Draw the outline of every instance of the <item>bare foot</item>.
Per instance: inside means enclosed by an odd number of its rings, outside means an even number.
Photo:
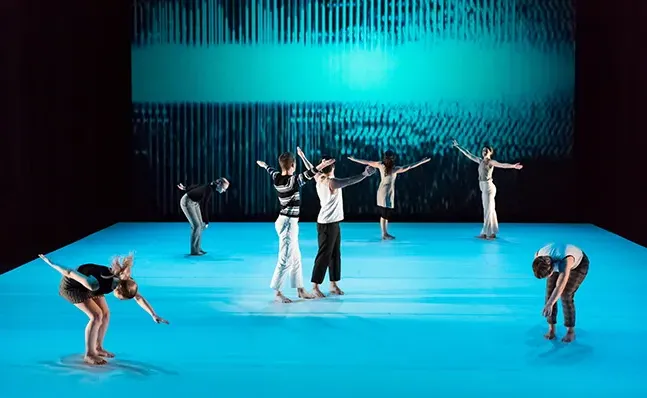
[[[487,239],[487,236],[485,234],[481,234],[481,235],[476,236],[477,238],[482,239]]]
[[[562,338],[562,342],[567,343],[569,343],[575,340],[575,332],[570,331],[566,333],[566,335]]]
[[[323,298],[327,297],[321,291],[318,287],[314,287],[316,288],[313,288],[312,293],[313,294],[315,298]]]
[[[554,329],[550,329],[544,336],[545,339],[550,340],[551,340],[555,339],[556,335],[555,336],[555,331]]]
[[[344,295],[344,292],[337,286],[333,286],[335,287],[331,287],[330,292],[331,295],[340,295],[338,296]]]
[[[86,355],[84,358],[84,362],[90,365],[106,365],[107,361],[97,355]]]
[[[306,299],[307,300],[316,298],[314,297],[316,296],[308,292],[304,289],[298,291],[298,297],[302,299]]]
[[[382,240],[391,240],[395,239],[395,237],[389,234],[386,234],[382,236]]]
[[[275,299],[275,301],[282,303],[292,303],[292,302],[289,298],[285,297],[282,293],[277,293]]]
[[[494,240],[496,239],[496,235],[490,235],[485,238],[488,240]]]
[[[116,355],[102,348],[97,348],[97,354],[99,357],[114,358],[115,356]]]

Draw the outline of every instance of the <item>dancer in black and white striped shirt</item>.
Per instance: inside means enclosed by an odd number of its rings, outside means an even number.
[[[316,175],[318,171],[334,163],[334,159],[324,160],[317,167],[313,167],[295,176],[295,157],[290,153],[286,152],[279,157],[280,171],[268,166],[264,161],[257,161],[257,165],[264,168],[270,174],[274,187],[277,191],[281,208],[274,226],[279,237],[279,252],[277,264],[271,282],[270,287],[276,291],[276,300],[285,303],[292,302],[281,291],[281,287],[286,276],[290,274],[291,287],[297,289],[298,298],[311,299],[315,297],[307,292],[304,287],[303,282],[301,256],[298,240],[298,220],[300,213],[300,187],[304,185]]]

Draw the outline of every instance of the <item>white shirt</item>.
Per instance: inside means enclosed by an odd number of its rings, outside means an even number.
[[[549,257],[552,259],[554,266],[553,270],[556,272],[565,272],[565,258],[569,256],[573,257],[574,261],[571,270],[577,268],[581,263],[583,256],[582,250],[575,246],[570,244],[566,244],[550,243],[537,251],[534,257],[545,256]]]
[[[337,189],[332,192],[326,178],[318,178],[316,182],[316,189],[320,202],[321,209],[318,214],[317,223],[322,224],[327,224],[341,221],[344,219],[343,202],[342,189]]]

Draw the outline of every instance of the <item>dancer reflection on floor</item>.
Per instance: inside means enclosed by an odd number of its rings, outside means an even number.
[[[453,146],[468,158],[478,164],[478,172],[479,184],[482,195],[482,202],[484,217],[483,227],[478,238],[487,239],[495,239],[499,230],[498,221],[495,204],[495,198],[497,190],[492,178],[494,168],[513,169],[519,170],[524,167],[518,163],[513,164],[503,163],[496,161],[491,158],[494,152],[492,147],[486,146],[482,147],[482,157],[479,158],[460,146],[456,140],[453,140]]]
[[[90,318],[85,330],[85,351],[84,362],[93,365],[103,365],[108,362],[103,358],[113,358],[113,354],[104,349],[103,344],[110,318],[110,312],[104,295],[111,293],[120,300],[135,299],[136,303],[150,315],[154,322],[168,324],[167,321],[158,316],[146,299],[139,293],[137,283],[130,277],[134,259],[133,253],[122,259],[118,257],[114,258],[110,267],[94,264],[84,264],[74,269],[56,265],[41,253],[40,258],[57,271],[63,275],[59,288],[59,294],[64,298],[86,314]]]
[[[395,166],[395,154],[391,151],[385,151],[382,161],[372,161],[357,159],[353,157],[348,157],[348,159],[354,162],[370,166],[379,170],[381,178],[377,193],[377,207],[380,218],[380,225],[383,240],[391,240],[396,238],[388,233],[388,225],[391,220],[394,211],[395,191],[395,183],[397,176],[430,161],[430,159],[426,158],[416,163],[404,166]]]
[[[199,256],[206,254],[201,245],[202,232],[209,226],[208,207],[213,191],[220,193],[225,193],[231,183],[225,178],[220,178],[215,181],[205,184],[187,187],[182,184],[177,185],[178,189],[186,192],[182,197],[180,203],[181,208],[191,226],[191,246],[190,255]]]
[[[318,244],[318,251],[313,269],[311,280],[313,284],[313,294],[319,298],[326,297],[320,289],[327,271],[329,275],[331,295],[344,295],[343,291],[339,288],[338,283],[341,279],[341,238],[340,223],[344,218],[342,189],[360,182],[375,173],[375,168],[367,166],[362,174],[346,178],[337,178],[334,173],[336,165],[332,164],[320,170],[316,177],[316,189],[321,205],[317,220]],[[307,168],[313,167],[302,152],[298,152]],[[326,156],[322,156],[322,162],[333,158]]]
[[[534,275],[539,279],[547,278],[546,287],[545,305],[542,314],[548,321],[549,329],[544,338],[551,340],[556,337],[555,328],[557,317],[557,300],[561,299],[564,316],[564,323],[567,329],[567,334],[563,337],[562,342],[572,342],[575,338],[575,306],[574,297],[576,292],[588,274],[589,266],[589,260],[586,254],[579,248],[573,245],[552,243],[543,247],[536,252],[532,266]]]
[[[275,229],[279,238],[279,252],[277,262],[270,286],[275,291],[276,300],[286,304],[292,301],[284,296],[281,289],[285,279],[289,274],[292,288],[296,288],[298,297],[304,299],[311,299],[315,297],[306,291],[303,284],[302,265],[301,255],[298,238],[299,234],[299,221],[301,201],[300,188],[313,178],[318,172],[334,163],[334,159],[322,161],[317,167],[308,166],[308,170],[295,176],[295,158],[293,154],[287,152],[280,155],[278,160],[281,170],[279,171],[269,166],[264,161],[257,161],[258,165],[266,170],[271,177],[273,185],[277,193],[281,208],[275,224]],[[297,148],[297,153],[302,154],[301,148]]]

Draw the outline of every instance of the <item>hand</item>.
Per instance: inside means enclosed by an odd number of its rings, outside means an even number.
[[[335,163],[335,159],[328,159],[326,160],[322,160],[320,164],[316,166],[317,170],[319,170],[319,171]]]
[[[168,326],[169,322],[168,321],[156,315],[154,315],[153,318],[154,322],[156,322],[158,324],[167,324]]]
[[[207,222],[205,225],[204,223],[204,228],[207,229],[209,225]]]
[[[363,175],[368,176],[366,177],[373,175],[375,173],[376,169],[370,166],[366,166],[365,171],[364,169]]]
[[[422,161],[423,164],[429,162],[431,159],[427,157],[428,158],[424,158]]]
[[[542,314],[546,318],[551,316],[552,314],[553,308],[553,304],[549,303],[547,303],[543,309]]]
[[[183,191],[187,190],[186,189],[186,187],[181,183],[177,185],[177,188]]]
[[[297,147],[297,154],[299,157],[303,157],[305,156],[303,151],[302,151],[300,147]]]
[[[457,147],[459,146],[458,142],[454,139],[452,141],[452,145],[453,147]]]
[[[521,164],[517,163],[518,164],[514,164],[513,167],[515,169],[519,170],[523,168],[523,166]]]
[[[267,168],[267,164],[264,162],[259,160],[259,161],[256,162],[258,166],[262,167],[263,168]]]
[[[45,262],[50,265],[51,265],[51,261],[44,255],[43,254],[39,254],[38,257]]]

